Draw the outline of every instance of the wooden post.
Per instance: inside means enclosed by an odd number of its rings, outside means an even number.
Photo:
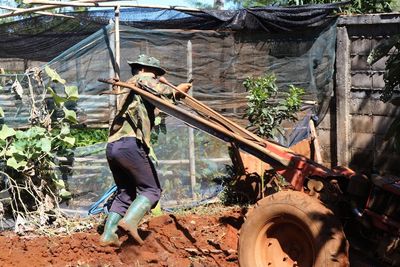
[[[351,66],[350,61],[350,40],[348,36],[347,27],[337,27],[337,39],[336,72],[336,129],[337,151],[337,165],[349,166],[349,141],[350,137],[349,124],[349,95],[351,87],[351,81],[350,70]]]
[[[115,23],[114,27],[115,31],[115,71],[114,75],[116,79],[120,80],[120,26],[120,7],[121,6],[117,5],[114,10],[115,14]],[[118,95],[116,98],[116,105],[118,111],[120,109],[121,101],[121,96]],[[116,88],[117,93],[120,93],[120,87],[116,87],[115,90]]]
[[[323,162],[322,156],[321,153],[321,148],[319,142],[318,137],[315,126],[314,121],[311,119],[309,122],[310,130],[311,134],[311,138],[314,150],[314,159],[317,163],[322,164]]]
[[[110,47],[112,51],[110,51],[109,60],[109,72],[108,76],[112,78],[115,74],[115,26],[114,28],[114,32],[111,31],[111,33],[109,37]],[[111,126],[113,120],[116,114],[117,110],[117,96],[110,93],[109,98],[110,113],[109,118],[109,126]],[[111,84],[109,90],[112,90],[112,86]]]
[[[188,131],[189,145],[189,168],[190,172],[191,188],[192,198],[196,200],[195,190],[196,182],[196,178],[195,157],[195,147],[194,132],[193,128],[189,127]],[[188,66],[187,77],[188,81],[192,79],[192,44],[190,40],[187,43],[187,68]],[[193,95],[193,87],[189,92],[190,95]]]
[[[115,62],[116,66],[115,71],[115,77],[118,78],[120,77],[120,8],[119,4],[116,8],[115,6]]]

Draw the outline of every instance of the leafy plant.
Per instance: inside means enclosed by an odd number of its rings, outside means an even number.
[[[400,35],[395,35],[390,38],[383,41],[373,48],[369,55],[367,60],[369,64],[373,65],[375,63],[379,60],[387,56],[388,56],[386,63],[385,71],[384,76],[385,85],[383,91],[381,95],[381,100],[386,102],[392,99],[394,89],[400,84],[400,55],[399,51],[400,47]],[[394,101],[399,102],[400,98]]]
[[[250,123],[249,127],[259,135],[263,137],[271,138],[275,136],[278,131],[282,131],[280,124],[285,120],[296,120],[295,114],[300,110],[301,104],[301,96],[304,95],[304,90],[290,84],[288,93],[281,93],[286,98],[282,100],[277,100],[279,91],[276,82],[276,78],[274,74],[266,74],[265,76],[259,77],[249,77],[243,82],[244,86],[249,93],[247,97],[248,101],[248,106],[246,111],[246,115]]]
[[[378,44],[370,53],[367,60],[369,64],[373,64],[382,58],[387,57],[385,70],[384,77],[385,85],[381,94],[381,100],[384,102],[389,102],[397,107],[400,106],[400,97],[393,97],[395,89],[399,87],[400,83],[400,35],[395,35],[390,38]],[[400,116],[397,116],[390,126],[386,134],[385,139],[388,140],[394,138],[394,149],[400,153]]]
[[[6,178],[6,188],[12,197],[11,206],[15,216],[23,216],[34,213],[39,212],[40,223],[43,223],[44,218],[49,218],[58,204],[58,197],[68,198],[72,195],[67,191],[63,180],[58,178],[53,170],[55,166],[55,155],[65,148],[72,147],[75,143],[75,139],[71,134],[70,125],[77,123],[76,113],[65,106],[66,102],[75,102],[78,98],[78,87],[67,85],[65,80],[60,77],[55,71],[46,66],[44,72],[40,72],[33,76],[37,85],[41,86],[51,94],[56,110],[49,110],[44,101],[35,101],[33,95],[30,102],[31,114],[30,120],[31,124],[29,128],[24,130],[13,129],[5,124],[0,129],[0,161],[5,164],[5,172],[1,172]],[[64,92],[63,96],[56,93],[54,88],[61,85]],[[43,75],[48,79],[47,85],[43,81]],[[58,116],[51,116],[58,110]],[[28,82],[30,86],[34,82]],[[0,115],[4,115],[1,109]]]
[[[84,147],[92,145],[99,143],[107,142],[108,136],[108,129],[92,128],[72,128],[71,130],[71,134],[75,139],[75,143],[74,147]]]
[[[343,6],[341,12],[350,13],[369,13],[392,12],[392,4],[396,4],[396,1],[388,0],[353,0],[349,5]],[[291,6],[311,4],[318,4],[337,3],[342,1],[332,0],[228,0],[226,1],[232,3],[238,7],[242,7],[247,8],[251,7],[274,6]]]

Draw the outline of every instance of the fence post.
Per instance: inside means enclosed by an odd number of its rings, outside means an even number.
[[[350,157],[349,156],[349,134],[350,136],[349,127],[349,95],[351,88],[351,81],[350,70],[351,66],[350,61],[350,41],[346,26],[337,28],[337,39],[336,72],[336,132],[337,152],[336,150],[337,158],[337,165],[348,166]]]
[[[188,131],[189,147],[189,169],[190,173],[191,189],[191,194],[193,199],[197,198],[195,194],[196,178],[195,155],[195,147],[194,132],[193,128],[189,127]],[[188,70],[187,73],[187,77],[188,81],[193,78],[192,77],[192,44],[190,40],[187,43],[187,66]],[[189,92],[190,95],[193,95],[193,87]]]

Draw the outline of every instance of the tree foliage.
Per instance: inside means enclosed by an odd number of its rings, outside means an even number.
[[[342,8],[342,12],[351,13],[368,13],[391,12],[392,10],[392,5],[397,3],[396,1],[390,0],[352,0],[350,4]],[[242,8],[269,6],[290,6],[310,4],[319,4],[336,3],[342,1],[328,0],[228,0],[226,1],[232,3],[237,6],[235,7]]]
[[[300,110],[301,104],[301,96],[304,95],[304,90],[290,84],[288,93],[284,92],[280,94],[284,95],[282,100],[278,100],[278,88],[276,84],[276,78],[274,74],[266,74],[265,76],[259,77],[250,77],[245,80],[243,84],[249,93],[247,97],[248,101],[248,106],[246,112],[247,117],[250,123],[250,128],[254,129],[257,134],[264,137],[271,138],[275,136],[281,129],[280,124],[285,120],[296,120],[295,114]]]
[[[400,97],[394,94],[395,90],[399,88],[400,84],[400,35],[395,35],[390,38],[383,41],[376,46],[370,53],[368,59],[368,63],[372,65],[379,60],[386,58],[386,63],[384,76],[384,80],[385,84],[383,90],[381,94],[381,100],[384,102],[389,102],[396,106],[400,106]],[[394,149],[400,153],[400,116],[397,116],[390,126],[386,134],[385,140],[394,139]]]

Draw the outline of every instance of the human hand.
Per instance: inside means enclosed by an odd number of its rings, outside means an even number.
[[[178,85],[177,88],[181,91],[185,93],[187,93],[192,87],[192,83],[182,83]]]

